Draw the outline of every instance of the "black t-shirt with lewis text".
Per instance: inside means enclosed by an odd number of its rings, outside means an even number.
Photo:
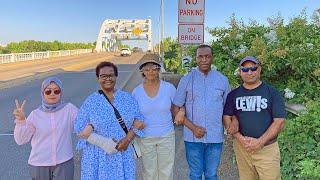
[[[284,102],[283,98],[279,92],[273,87],[263,82],[262,84],[256,88],[250,90],[243,87],[242,85],[229,93],[227,99],[224,109],[224,115],[234,115],[238,118],[239,122],[239,130],[242,135],[251,137],[258,138],[267,130],[272,123],[274,118],[285,118],[286,114]]]

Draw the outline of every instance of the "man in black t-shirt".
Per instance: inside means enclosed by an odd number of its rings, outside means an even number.
[[[277,136],[282,130],[284,126],[286,114],[285,110],[284,101],[279,92],[273,87],[260,80],[261,67],[260,63],[255,57],[247,56],[240,61],[239,66],[239,73],[243,82],[243,84],[229,93],[227,99],[224,109],[224,115],[223,119],[225,127],[229,134],[233,134],[234,138],[234,149],[236,156],[237,163],[241,180],[272,179],[272,180],[281,179],[280,172],[280,156],[279,147],[277,141]]]

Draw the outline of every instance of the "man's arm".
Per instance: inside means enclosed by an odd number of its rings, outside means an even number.
[[[285,121],[285,119],[283,118],[274,118],[274,120],[270,127],[267,130],[263,135],[259,138],[263,144],[263,145],[269,141],[277,137],[280,132],[284,129]]]
[[[206,133],[206,129],[202,127],[196,125],[191,122],[185,115],[185,107],[181,107],[174,105],[173,106],[173,112],[175,115],[175,123],[178,125],[182,124],[192,131],[194,135],[198,138],[202,138],[205,134]]]
[[[180,125],[183,124],[186,116],[185,115],[185,109],[182,105],[182,107],[180,107],[176,105],[172,104],[171,110],[174,117],[174,122],[176,125]]]
[[[172,105],[171,110],[173,115],[175,119],[174,120],[175,124],[179,125],[184,123],[183,122],[184,118],[183,118],[185,115],[185,109],[184,105],[186,101],[187,95],[187,90],[188,82],[187,78],[190,79],[188,75],[186,76],[181,78],[178,85],[175,95],[172,101]]]
[[[238,120],[235,115],[231,116],[227,115],[224,115],[223,118],[223,123],[228,134],[232,135],[238,132],[239,130],[239,124]]]
[[[267,143],[267,142],[276,138],[280,132],[284,129],[286,113],[284,100],[280,93],[275,89],[273,88],[271,88],[272,102],[272,112],[273,122],[269,127],[265,133],[259,138],[263,144]]]
[[[223,118],[223,123],[226,130],[228,130],[230,125],[232,121],[232,116],[226,115],[224,115]]]
[[[245,140],[245,136],[243,136],[240,132],[236,132],[238,133],[233,134],[234,139],[235,137],[245,148],[246,141]]]
[[[206,133],[206,129],[200,126],[195,125],[193,122],[186,118],[184,120],[184,124],[187,128],[191,130],[196,137],[197,138],[202,138]]]
[[[175,117],[180,110],[180,107],[174,104],[172,104],[172,108],[171,106],[173,116]]]
[[[267,130],[262,136],[258,138],[246,137],[246,140],[247,142],[245,147],[248,152],[254,152],[263,148],[266,143],[271,140],[275,139],[278,135],[284,128],[285,120],[284,118],[274,118],[274,120],[270,127]]]

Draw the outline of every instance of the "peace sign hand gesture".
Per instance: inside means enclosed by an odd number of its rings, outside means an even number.
[[[16,106],[16,109],[14,109],[13,114],[15,116],[15,120],[16,119],[20,121],[24,121],[26,119],[24,113],[24,108],[26,101],[26,100],[23,101],[21,105],[20,105],[18,100],[16,98],[15,102]]]

